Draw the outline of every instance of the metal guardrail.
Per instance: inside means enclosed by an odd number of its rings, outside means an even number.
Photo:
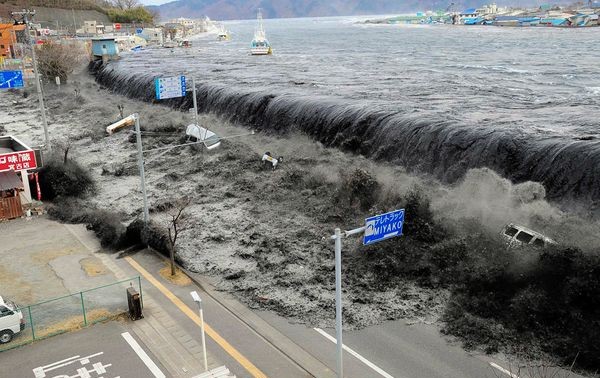
[[[19,306],[25,322],[25,328],[14,336],[13,340],[5,344],[0,344],[0,352],[30,343],[36,340],[47,338],[56,335],[86,327],[93,324],[122,316],[128,312],[127,288],[136,285],[140,295],[140,299],[143,307],[143,296],[140,276],[136,276],[128,279],[48,300],[25,306]]]

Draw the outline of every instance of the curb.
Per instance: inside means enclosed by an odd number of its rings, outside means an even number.
[[[320,378],[335,378],[338,376],[334,372],[318,359],[265,321],[246,307],[234,299],[225,298],[222,294],[218,292],[210,282],[197,273],[193,273],[176,263],[176,264],[192,281],[209,295],[215,301],[235,317],[285,356],[303,370],[313,377]],[[164,259],[163,255],[151,248],[146,249]]]

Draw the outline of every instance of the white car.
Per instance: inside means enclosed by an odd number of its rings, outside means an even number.
[[[10,342],[14,336],[16,334],[22,331],[25,327],[25,322],[21,311],[15,303],[5,299],[0,296],[0,344],[4,344]]]
[[[538,247],[543,247],[547,245],[557,244],[555,241],[542,234],[522,226],[511,223],[505,226],[503,230],[502,235],[507,241],[510,247],[514,247],[520,245],[532,245]]]

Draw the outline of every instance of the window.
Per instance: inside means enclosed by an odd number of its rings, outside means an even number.
[[[533,235],[530,234],[523,231],[521,231],[516,237],[517,240],[521,242],[526,244],[530,242],[532,240],[533,236]]]
[[[518,230],[516,228],[512,227],[507,227],[507,228],[504,233],[505,233],[505,235],[512,237],[517,234]]]
[[[537,238],[533,241],[533,243],[532,244],[537,247],[544,247],[545,243],[544,244],[544,240]]]
[[[14,314],[13,313],[11,310],[4,306],[0,306],[0,317],[10,315]]]
[[[4,45],[0,45],[0,49],[4,49],[6,47]]]

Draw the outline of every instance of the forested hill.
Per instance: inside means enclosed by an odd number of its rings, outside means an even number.
[[[307,17],[318,16],[336,16],[402,13],[426,10],[445,10],[453,2],[449,1],[429,0],[422,1],[408,0],[181,0],[170,2],[159,6],[149,7],[159,13],[161,19],[166,19],[179,17],[198,18],[206,15],[213,19],[244,19],[255,18],[258,7],[262,9],[265,18]],[[463,8],[480,6],[492,2],[489,0],[466,0],[462,1],[455,1],[457,10],[462,10]],[[514,0],[512,1],[497,1],[498,5],[523,6],[534,6],[540,1],[530,0]],[[551,3],[569,4],[573,1],[556,0]]]

